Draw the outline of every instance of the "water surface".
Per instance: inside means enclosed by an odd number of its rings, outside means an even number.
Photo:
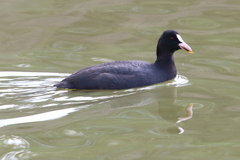
[[[135,0],[112,1],[106,0],[32,1],[15,0],[0,2],[0,51],[1,55],[0,64],[0,156],[2,160],[31,159],[71,159],[98,160],[175,159],[239,159],[239,140],[240,107],[239,100],[240,80],[239,61],[240,57],[239,38],[240,32],[239,23],[240,2],[235,0],[222,0],[217,2],[212,0],[152,1]],[[162,32],[168,29],[175,29],[196,53],[192,55],[184,51],[176,51],[175,60],[179,75],[173,80],[160,84],[139,88],[125,90],[97,91],[56,90],[52,85],[58,82],[75,71],[92,65],[119,60],[141,60],[149,62],[155,62],[155,50],[157,41]]]

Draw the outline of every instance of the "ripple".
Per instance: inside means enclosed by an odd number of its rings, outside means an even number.
[[[72,28],[68,29],[68,32],[72,33],[85,34],[90,35],[95,34],[99,34],[108,33],[112,31],[113,30],[109,27],[98,27],[100,26],[96,27],[95,24],[93,28],[93,26],[81,27],[79,27],[79,26],[75,28]]]
[[[76,130],[70,130],[68,129],[63,132],[68,136],[84,136],[84,133],[80,131],[81,132],[74,131]]]
[[[157,117],[150,113],[146,112],[146,110],[132,110],[128,111],[124,111],[113,117],[115,118],[130,119],[144,120],[145,119],[159,119],[159,117]]]
[[[66,41],[57,41],[59,42],[55,42],[53,45],[53,47],[61,50],[70,51],[75,51],[73,52],[84,50],[88,47],[86,47],[77,43],[70,42]]]
[[[30,144],[26,140],[19,136],[12,135],[8,136],[4,135],[2,136],[0,136],[0,140],[1,146],[11,146],[12,149],[22,149],[29,148]]]
[[[65,130],[60,129],[56,129],[54,130],[48,131],[38,136],[42,138],[35,138],[34,140],[42,146],[47,145],[52,147],[56,149],[54,150],[60,150],[65,147],[68,146],[69,148],[70,149],[78,147],[85,147],[90,146],[95,144],[94,140],[92,140],[92,138],[88,136],[86,136],[81,132],[77,133],[77,132],[73,130],[69,130],[63,129]],[[75,138],[76,137],[78,138]]]
[[[22,95],[24,91],[27,93],[32,93],[35,91],[30,89],[31,88],[37,88],[38,91],[42,88],[44,87],[51,86],[60,79],[61,79],[60,76],[61,77],[69,76],[69,74],[60,73],[40,72],[23,72],[5,71],[1,71],[0,74],[0,84],[1,90],[0,88],[0,93],[6,93],[6,92],[11,94],[16,93],[20,93],[21,91]],[[9,89],[5,89],[6,86]],[[57,78],[53,78],[53,77],[60,77]],[[43,89],[46,91],[46,88]]]
[[[28,158],[37,156],[37,154],[35,154],[30,151],[29,152],[30,144],[26,139],[25,139],[19,136],[13,135],[4,135],[0,136],[0,143],[1,147],[10,151],[5,154],[1,155],[1,159],[26,159]]]
[[[163,82],[149,86],[139,88],[135,89],[128,89],[124,91],[129,92],[129,91],[131,92],[135,90],[138,91],[148,90],[152,90],[159,87],[166,86],[182,87],[187,86],[192,84],[188,82],[190,81],[187,78],[187,77],[181,75],[177,75],[173,80],[170,80],[166,82]]]
[[[220,88],[213,89],[213,92],[216,94],[223,93],[227,96],[224,97],[230,96],[232,98],[239,99],[239,88],[237,88],[233,86],[229,86],[225,88],[218,87]],[[239,85],[239,84],[240,83],[236,84]],[[227,82],[226,84],[228,84]]]
[[[22,76],[24,77],[33,76],[37,77],[42,76],[66,76],[70,74],[58,73],[42,72],[23,72],[15,71],[17,72],[13,71],[1,71],[0,73],[0,77],[7,77],[14,76],[14,77],[18,76],[22,77]]]
[[[85,128],[88,133],[95,134],[101,134],[105,135],[114,134],[122,134],[127,133],[133,131],[133,129],[131,128],[116,126],[110,125],[106,125],[102,124],[101,126],[91,126],[85,127]]]
[[[199,59],[193,59],[192,62],[197,63],[204,64],[208,64],[208,65],[210,64],[216,66],[214,69],[214,70],[218,70],[225,73],[227,72],[228,73],[235,73],[238,69],[239,67],[240,69],[240,64],[238,63],[227,60],[213,59],[207,58],[209,59],[203,59],[197,58]]]
[[[21,35],[25,35],[25,34],[34,32],[34,29],[29,27],[29,28],[18,27],[14,27],[14,28],[9,27],[7,30],[4,31],[6,32],[10,35],[12,36],[16,36],[16,37]]]
[[[197,112],[200,114],[208,114],[213,112],[215,108],[216,104],[217,103],[207,101],[203,99],[204,100],[197,100],[199,101],[195,100],[193,103],[192,101],[192,97],[190,97],[190,99],[191,101],[181,100],[177,100],[175,103],[179,106],[185,107],[187,104],[191,103],[195,104],[193,106],[193,110],[198,110]],[[182,96],[187,98],[189,96]]]
[[[17,105],[13,104],[9,104],[7,105],[2,105],[0,106],[0,110],[3,109],[8,109],[17,107]]]
[[[96,28],[85,27],[87,28],[80,27],[76,27],[78,28],[72,28],[68,30],[69,32],[74,33],[82,33],[80,34],[87,33],[93,33],[98,32],[98,29]]]
[[[153,6],[151,7],[160,6],[168,6],[165,8],[170,8],[170,6],[186,6],[184,7],[197,3],[194,1],[180,1],[176,0],[168,1],[162,1],[156,0],[146,1],[142,0],[138,2],[140,5],[145,6]]]
[[[187,77],[181,75],[177,75],[176,78],[174,78],[173,82],[167,84],[167,86],[171,86],[182,87],[187,86],[192,84],[187,82],[189,82],[189,81]]]
[[[145,28],[147,29],[143,29],[139,30],[140,33],[144,35],[157,35],[158,36],[162,34],[162,32],[163,31],[159,30],[159,28]]]
[[[87,95],[83,96],[76,96],[72,97],[66,96],[59,97],[54,99],[54,101],[59,102],[63,101],[70,102],[76,101],[79,102],[88,101],[95,102],[101,100],[106,100],[112,98],[117,98],[127,96],[135,93],[133,91],[132,93],[118,94],[113,95],[110,93],[112,93],[110,90],[109,92],[111,95],[102,96],[98,95],[95,97]]]
[[[183,17],[185,18],[181,18],[177,20],[177,23],[186,27],[189,27],[199,29],[211,29],[220,27],[220,23],[217,22],[212,19],[208,19],[200,17]]]
[[[27,68],[31,67],[31,64],[20,64],[16,65],[13,65],[18,67],[21,68]]]
[[[180,128],[177,124],[176,126],[176,123],[173,123],[170,125],[166,123],[162,123],[161,127],[158,127],[152,128],[146,131],[149,133],[155,135],[160,136],[162,137],[167,136],[166,139],[169,135],[170,134],[182,134],[186,131],[181,127]]]
[[[116,14],[109,14],[108,10],[107,12],[106,9],[94,9],[90,11],[85,15],[88,18],[92,18],[94,19],[103,21],[107,22],[111,22],[111,24],[115,24],[113,23],[117,24],[119,22],[125,21],[128,19],[125,17],[120,15],[115,13]]]
[[[105,58],[93,57],[92,56],[91,60],[94,61],[105,63],[108,62],[112,62],[113,60]]]
[[[18,114],[18,117],[8,114],[0,120],[0,127],[8,127],[11,129],[15,125],[19,125],[23,132],[29,130],[36,130],[35,122],[48,123],[51,121],[55,123],[55,120],[59,119],[63,119],[74,112],[76,112],[84,108],[89,108],[89,105],[78,105],[84,103],[101,101],[105,101],[111,99],[117,99],[121,97],[125,97],[147,90],[151,90],[161,86],[171,86],[180,87],[190,83],[186,77],[178,75],[174,80],[159,84],[130,90],[110,91],[102,92],[104,91],[91,91],[87,92],[81,91],[77,92],[66,90],[56,90],[51,86],[63,76],[70,75],[68,74],[49,73],[41,72],[0,72],[0,78],[6,79],[0,85],[0,95],[4,96],[12,102],[10,103],[0,105],[0,109],[3,111],[12,110],[19,110],[23,113]],[[96,134],[117,134],[128,133],[134,130],[131,128],[104,124],[98,125],[88,124],[86,128],[85,127],[86,132]],[[124,111],[113,118],[130,119],[159,119],[151,113],[148,113],[144,110],[133,110],[130,112]],[[82,131],[68,130],[64,131],[65,136],[81,136]],[[71,106],[76,104],[79,107],[57,108],[63,106]],[[41,108],[40,114],[36,109]],[[142,105],[146,104],[146,100],[141,104]],[[3,86],[10,88],[6,90]],[[15,101],[17,105],[12,105]],[[92,114],[92,112],[88,112],[86,113]],[[49,88],[43,88],[43,86],[47,87]]]
[[[126,148],[128,149],[118,151],[118,152],[113,153],[106,158],[108,159],[123,160],[127,160],[142,159],[148,159],[149,154],[148,151],[139,149],[134,149]]]
[[[169,12],[169,10],[157,7],[156,8],[152,7],[142,6],[125,6],[119,7],[120,6],[116,7],[113,7],[104,9],[103,11],[110,12],[115,12],[130,13],[135,13],[150,14],[164,14]]]
[[[233,106],[228,106],[224,109],[235,112],[240,112],[240,105],[235,105]]]
[[[33,153],[30,151],[25,150],[21,150],[19,151],[12,151],[5,154],[1,156],[1,159],[4,160],[14,160],[23,159],[27,159],[32,158],[37,156],[38,154]]]
[[[47,121],[61,118],[62,117],[68,115],[68,114],[76,111],[76,108],[69,108],[67,109],[59,110],[47,112],[39,114],[33,115],[22,117],[6,119],[1,119],[0,122],[0,127],[16,124],[20,124],[24,123],[35,122]]]
[[[170,11],[166,9],[157,8],[153,8],[141,7],[134,7],[130,9],[134,12],[141,13],[146,13],[150,14],[148,13],[155,14],[160,14],[167,13]]]
[[[222,16],[234,16],[239,15],[239,10],[230,9],[228,10],[223,9],[225,10],[215,10],[207,11],[206,13],[213,15],[214,13],[219,16],[219,15]]]

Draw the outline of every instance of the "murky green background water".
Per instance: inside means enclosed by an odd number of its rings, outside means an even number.
[[[113,160],[196,159],[239,159],[240,153],[240,69],[240,36],[239,18],[240,12],[240,4],[238,0],[148,0],[123,0],[119,1],[103,0],[43,0],[39,1],[11,0],[9,1],[0,1],[0,135],[0,156],[2,160],[33,159],[52,159]],[[142,60],[150,62],[155,61],[155,50],[157,41],[162,32],[168,29],[176,29],[196,53],[192,55],[184,51],[177,51],[174,56],[179,75],[175,80],[164,83],[142,88],[117,91],[78,91],[56,90],[51,86],[70,74],[82,68],[100,63],[118,60]],[[184,121],[183,117],[188,117],[192,107],[193,117]]]

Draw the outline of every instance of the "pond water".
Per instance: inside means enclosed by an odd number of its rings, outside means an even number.
[[[240,126],[240,44],[240,30],[239,25],[240,1],[236,0],[171,0],[150,0],[124,0],[120,1],[102,0],[74,0],[62,1],[47,0],[37,1],[14,0],[0,2],[0,110],[0,160],[45,159],[120,160],[189,159],[238,159],[240,155]],[[149,62],[155,62],[155,51],[157,40],[164,30],[175,29],[191,47],[196,54],[189,54],[181,49],[175,53],[175,61],[179,75],[174,80],[146,87],[123,90],[99,91],[89,91],[57,90],[52,86],[75,71],[89,66],[111,61],[124,60],[141,60]]]

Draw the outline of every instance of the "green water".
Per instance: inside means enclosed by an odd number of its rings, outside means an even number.
[[[240,30],[239,26],[240,2],[236,0],[171,0],[131,0],[114,1],[108,0],[49,0],[35,1],[13,0],[11,1],[0,1],[0,144],[0,160],[16,160],[29,159],[36,160],[49,159],[68,160],[72,159],[93,160],[150,160],[165,159],[169,160],[188,159],[239,159],[240,155],[240,115],[240,60]],[[168,29],[176,29],[196,54],[190,54],[182,50],[175,53],[175,61],[178,72],[178,77],[171,81],[147,87],[116,91],[79,91],[57,90],[51,86],[60,81],[65,77],[78,70],[92,65],[119,60],[141,60],[149,62],[155,62],[155,50],[157,41],[162,32]]]

